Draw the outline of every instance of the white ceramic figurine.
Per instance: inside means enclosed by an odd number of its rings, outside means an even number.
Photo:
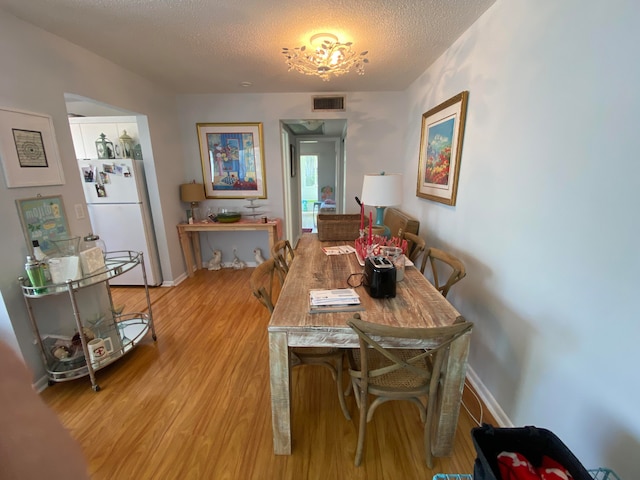
[[[237,257],[237,250],[235,247],[233,250],[234,254],[234,258],[232,264],[231,263],[232,268],[237,269],[243,269],[246,267],[246,263],[241,260]]]
[[[254,254],[257,265],[259,265],[265,261],[260,248],[255,248],[253,252]]]
[[[221,251],[219,250],[214,250],[213,253],[212,257],[208,263],[208,270],[219,270],[222,268],[221,265]]]

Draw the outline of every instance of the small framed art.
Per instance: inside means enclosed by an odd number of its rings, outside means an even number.
[[[64,177],[55,136],[51,117],[47,115],[0,108],[0,156],[7,186],[9,188],[26,187],[64,184]]]
[[[294,144],[290,144],[290,175],[293,179],[296,175],[296,168],[298,160],[297,157],[296,152],[296,148]]]
[[[58,240],[70,238],[68,222],[63,203],[62,196],[57,195],[53,196],[40,196],[32,198],[22,199],[17,199],[16,202],[26,241],[27,241],[28,251],[31,251],[33,240],[38,240],[40,247],[45,254],[50,254],[56,251],[54,242]]]

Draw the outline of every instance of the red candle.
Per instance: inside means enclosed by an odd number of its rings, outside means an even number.
[[[372,244],[372,213],[370,210],[369,221],[369,244]]]
[[[361,203],[361,214],[360,229],[362,235],[364,232],[364,204]]]

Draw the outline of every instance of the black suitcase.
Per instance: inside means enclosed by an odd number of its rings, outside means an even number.
[[[536,467],[541,465],[543,454],[562,464],[575,480],[593,480],[593,478],[581,463],[562,441],[553,433],[547,429],[531,426],[511,428],[497,428],[484,423],[483,426],[472,429],[471,433],[473,442],[477,455],[474,465],[474,480],[501,480],[497,459],[498,454],[503,451],[521,453]]]

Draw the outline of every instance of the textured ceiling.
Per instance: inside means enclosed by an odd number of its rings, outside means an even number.
[[[177,93],[225,93],[391,91],[403,90],[436,60],[495,0],[325,0],[311,4],[297,0],[43,0],[0,0],[0,8],[21,19],[94,52]],[[320,32],[335,33],[343,42],[352,41],[357,52],[367,50],[369,60],[364,77],[354,72],[325,82],[318,78],[288,71],[281,47],[296,47],[308,42],[311,35]],[[251,82],[251,87],[242,87],[240,82]]]

